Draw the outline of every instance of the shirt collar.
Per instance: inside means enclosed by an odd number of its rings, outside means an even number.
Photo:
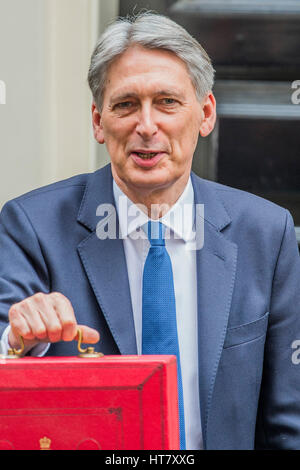
[[[194,195],[193,186],[191,182],[191,178],[189,178],[188,182],[183,192],[177,201],[165,215],[159,220],[168,228],[173,232],[175,237],[184,240],[185,242],[193,240],[194,236],[194,232],[193,230],[195,218]],[[150,219],[141,209],[138,205],[134,204],[122,191],[114,180],[113,183],[113,190],[115,202],[119,220],[120,231],[123,239],[129,236],[135,231],[139,231],[143,225],[147,224]]]

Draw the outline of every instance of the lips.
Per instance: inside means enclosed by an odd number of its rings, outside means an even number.
[[[139,150],[134,150],[130,155],[131,157],[138,166],[142,168],[151,168],[157,165],[157,164],[166,154],[166,153],[162,151],[147,150],[137,149]]]
[[[138,156],[139,157],[145,159],[149,159],[155,157],[159,152],[148,153],[142,152],[135,152]]]

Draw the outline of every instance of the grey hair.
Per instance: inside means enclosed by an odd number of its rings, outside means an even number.
[[[91,62],[88,75],[88,82],[95,102],[99,110],[102,109],[106,80],[109,67],[113,61],[123,53],[131,46],[137,44],[149,49],[161,49],[173,52],[186,64],[191,80],[195,88],[197,99],[200,101],[212,90],[214,82],[214,70],[209,56],[199,43],[182,27],[167,17],[150,12],[145,12],[131,17],[119,18],[112,23],[99,38],[91,58]]]

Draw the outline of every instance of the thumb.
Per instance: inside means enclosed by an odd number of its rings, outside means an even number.
[[[100,335],[97,330],[96,330],[85,325],[79,325],[76,327],[81,330],[82,334],[82,342],[85,343],[89,343],[94,344],[100,341]],[[78,340],[78,332],[75,339]]]

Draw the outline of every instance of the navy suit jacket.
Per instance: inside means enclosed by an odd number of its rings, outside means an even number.
[[[204,247],[197,252],[199,376],[201,415],[204,444],[206,449],[300,448],[300,366],[292,362],[292,342],[300,338],[300,262],[292,218],[286,210],[272,203],[250,194],[201,179],[191,174],[196,203],[204,204]],[[0,215],[0,335],[7,325],[7,316],[10,306],[37,292],[60,292],[70,299],[79,324],[87,324],[101,332],[101,351],[105,354],[136,354],[137,350],[127,270],[122,239],[99,240],[95,229],[102,219],[96,215],[97,206],[106,203],[114,204],[111,169],[109,165],[93,174],[82,175],[33,191],[6,204]],[[48,355],[78,355],[76,342],[51,344]]]

